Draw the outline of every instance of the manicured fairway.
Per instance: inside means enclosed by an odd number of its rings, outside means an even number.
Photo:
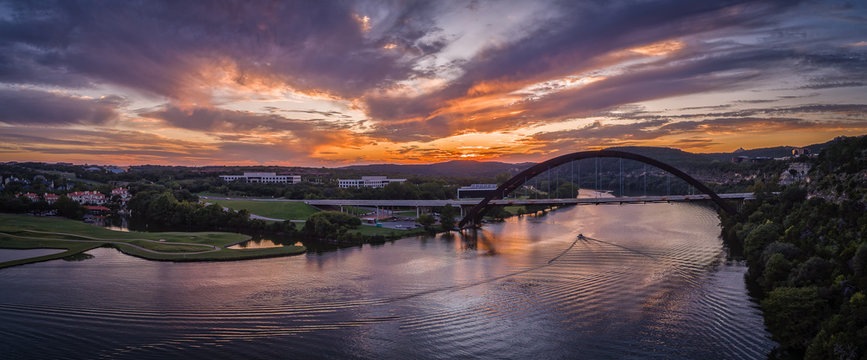
[[[38,217],[25,215],[0,215],[0,248],[21,249],[51,248],[68,250],[60,253],[0,263],[0,268],[28,263],[55,259],[77,254],[101,246],[111,246],[127,254],[153,260],[186,261],[235,260],[291,255],[303,253],[307,249],[302,246],[290,246],[262,249],[227,249],[231,245],[246,240],[249,236],[237,233],[215,232],[119,232],[63,218]]]

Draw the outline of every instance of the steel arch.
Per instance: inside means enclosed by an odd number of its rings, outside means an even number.
[[[660,161],[638,154],[614,150],[598,150],[577,152],[560,156],[535,165],[525,170],[508,180],[468,211],[464,218],[459,222],[458,227],[463,228],[469,223],[477,223],[487,210],[489,202],[494,199],[501,199],[522,185],[526,179],[530,179],[549,169],[572,161],[590,158],[619,158],[638,161],[658,168],[668,172],[682,179],[700,191],[708,195],[716,204],[729,213],[733,214],[737,211],[722,199],[718,195],[696,179],[676,168]]]

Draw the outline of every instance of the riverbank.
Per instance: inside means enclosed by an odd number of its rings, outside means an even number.
[[[0,263],[1,268],[62,258],[82,253],[97,247],[107,246],[116,248],[125,254],[150,260],[165,261],[221,261],[254,259],[303,254],[307,249],[303,246],[288,246],[264,249],[227,249],[232,245],[249,240],[249,236],[237,233],[213,232],[118,232],[67,219],[24,215],[0,215],[0,248],[11,249],[66,249],[60,253],[10,261]]]

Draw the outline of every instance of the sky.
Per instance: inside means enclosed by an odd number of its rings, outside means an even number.
[[[617,146],[665,146],[693,152],[729,152],[741,147],[799,146],[867,133],[867,1],[620,1],[94,1],[0,1],[0,161],[32,161],[104,164],[341,166],[374,163],[429,163],[453,160],[540,161],[570,152]]]

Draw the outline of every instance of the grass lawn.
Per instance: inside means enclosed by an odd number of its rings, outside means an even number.
[[[237,260],[299,254],[305,252],[306,248],[302,246],[288,246],[265,249],[226,249],[227,246],[246,240],[249,236],[237,233],[215,232],[118,232],[68,219],[30,216],[26,215],[0,215],[0,248],[23,249],[45,248],[66,249],[64,253],[0,263],[0,268],[34,262],[54,259],[76,254],[101,246],[112,246],[127,254],[153,260],[187,261],[196,260]]]
[[[219,261],[244,260],[295,255],[301,254],[307,251],[305,246],[287,246],[271,248],[255,249],[234,249],[222,248],[216,252],[184,254],[174,255],[144,252],[139,249],[121,245],[116,248],[124,253],[130,255],[140,257],[151,260],[178,261]]]
[[[193,194],[197,196],[217,197],[228,197],[228,195],[224,194],[215,193],[205,192],[200,192]]]
[[[43,248],[54,249],[65,249],[66,251],[60,253],[30,258],[9,261],[0,263],[0,269],[13,266],[36,262],[58,259],[78,254],[103,245],[99,243],[77,243],[66,241],[21,239],[4,235],[0,235],[0,248],[15,249],[39,249]]]
[[[271,218],[289,220],[305,220],[320,210],[302,202],[268,201],[232,200],[220,200],[208,199],[202,200],[235,210],[247,209],[250,213],[261,216]]]

